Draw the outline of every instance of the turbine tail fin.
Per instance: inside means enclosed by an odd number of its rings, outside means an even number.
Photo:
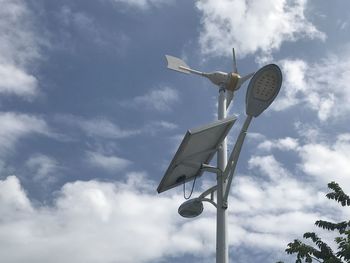
[[[165,55],[167,62],[167,68],[180,72],[188,74],[190,73],[190,68],[184,61],[179,58],[173,56],[167,55]]]

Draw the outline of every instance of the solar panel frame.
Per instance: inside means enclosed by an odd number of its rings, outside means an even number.
[[[237,118],[235,115],[212,123],[211,124],[187,131],[172,160],[169,165],[157,189],[157,193],[161,193],[177,186],[185,182],[192,181],[195,177],[199,177],[205,172],[201,168],[201,164],[209,164],[216,152],[219,146],[227,135]],[[186,176],[185,180],[180,180],[178,179],[185,175]]]

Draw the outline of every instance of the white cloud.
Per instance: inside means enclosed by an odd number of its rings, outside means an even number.
[[[311,64],[299,59],[281,61],[282,68],[284,73],[284,81],[281,95],[272,106],[276,110],[281,110],[289,108],[293,106],[306,107],[317,113],[319,120],[325,121],[332,117],[344,117],[350,110],[349,102],[350,98],[350,89],[348,85],[350,78],[348,73],[350,69],[350,52],[348,48],[342,54],[334,55],[330,55],[315,63]]]
[[[202,16],[202,29],[200,33],[200,43],[203,53],[215,55],[227,55],[234,46],[239,56],[243,56],[257,52],[262,52],[262,55],[267,56],[273,51],[279,49],[282,43],[286,41],[295,41],[301,38],[320,39],[325,39],[325,34],[317,30],[315,26],[306,18],[305,13],[307,2],[306,0],[296,0],[292,1],[280,0],[251,0],[247,1],[243,0],[224,0],[220,1],[210,0],[198,0],[196,5]]]
[[[57,194],[57,198],[52,206],[33,206],[28,200],[16,177],[10,177],[0,182],[0,187],[4,188],[7,195],[0,193],[0,208],[7,208],[6,214],[2,213],[2,219],[0,223],[0,254],[3,262],[72,262],[139,262],[153,262],[165,256],[173,256],[191,251],[202,254],[204,243],[200,241],[207,238],[204,233],[208,232],[208,219],[203,218],[196,222],[183,220],[176,213],[179,202],[179,197],[165,195],[156,197],[153,182],[150,190],[148,181],[138,175],[132,173],[126,183],[104,183],[96,181],[67,183]],[[186,232],[185,239],[182,235]],[[210,245],[212,252],[214,247]]]
[[[179,96],[177,90],[169,87],[163,87],[151,90],[147,93],[143,95],[139,96],[127,101],[123,101],[121,104],[122,106],[130,108],[136,108],[140,110],[148,109],[149,110],[163,111],[167,111],[171,110],[171,106],[179,100]]]
[[[308,64],[305,61],[296,59],[297,60],[286,60],[281,63],[283,71],[283,85],[282,92],[283,96],[279,95],[278,99],[274,102],[273,107],[278,110],[284,109],[299,103],[299,99],[304,97],[304,94],[307,92],[308,88],[305,77],[309,68]]]
[[[6,64],[0,64],[0,93],[9,94],[13,94],[21,96],[30,97],[34,96],[37,92],[38,81],[33,75],[29,75],[19,68],[12,65]]]
[[[29,212],[30,213],[34,211],[29,200],[25,192],[21,187],[18,179],[14,176],[10,176],[5,180],[0,180],[0,204],[1,202],[0,209],[2,218],[7,219],[12,216],[19,217],[23,215],[22,212],[25,213]],[[12,213],[16,211],[20,213]]]
[[[280,178],[285,177],[287,176],[287,172],[276,160],[273,155],[268,155],[270,156],[262,156],[264,157],[258,156],[252,156],[248,163],[250,169],[257,167],[264,173],[261,175],[266,175],[270,177],[271,180],[276,180]]]
[[[264,140],[266,138],[265,135],[262,134],[257,132],[250,132],[246,134],[247,138],[247,139],[251,140],[260,141]]]
[[[298,135],[300,139],[304,139],[308,142],[310,143],[313,142],[322,141],[326,138],[328,137],[318,126],[313,123],[307,122],[308,123],[303,123],[299,121],[298,121],[294,123],[294,126]]]
[[[95,118],[97,119],[87,120],[82,120],[79,124],[81,127],[88,135],[93,136],[99,136],[107,138],[124,138],[132,136],[140,133],[140,131],[136,130],[125,130],[120,128],[119,126],[112,122],[106,119],[102,118]]]
[[[275,148],[277,149],[284,150],[295,150],[298,146],[298,139],[288,137],[284,138],[275,140],[265,140],[262,142],[258,144],[257,148],[260,149],[270,151]]]
[[[73,12],[70,7],[66,6],[63,6],[60,11],[60,17],[62,22],[67,26],[76,26],[81,28],[86,29],[90,28],[92,30],[96,29],[95,28],[95,27],[93,19],[86,14],[82,12]]]
[[[347,29],[349,25],[349,21],[348,20],[344,20],[338,19],[336,23],[337,27],[337,29],[338,27],[340,31],[346,30]]]
[[[305,173],[314,177],[321,185],[334,180],[346,189],[350,190],[349,186],[350,184],[350,134],[340,134],[337,138],[334,144],[320,143],[309,143],[302,146],[299,152],[301,160],[300,167]]]
[[[139,135],[144,134],[154,135],[160,133],[158,132],[173,130],[177,128],[176,124],[166,121],[161,120],[159,121],[150,121],[145,125],[138,128],[132,129],[126,129],[122,128],[116,123],[106,118],[102,117],[87,119],[78,116],[68,115],[56,115],[56,121],[76,127],[81,129],[85,133],[89,136],[97,137],[107,139],[121,139]]]
[[[167,257],[174,257],[188,253],[198,257],[199,261],[214,257],[215,249],[215,209],[206,204],[204,213],[198,218],[191,220],[181,218],[176,212],[183,198],[174,191],[160,195],[155,195],[156,183],[147,180],[143,173],[131,173],[126,176],[126,182],[105,183],[93,180],[86,182],[78,181],[65,184],[56,194],[51,206],[32,205],[16,177],[12,176],[0,182],[0,206],[2,217],[0,224],[0,257],[6,262],[85,262],[140,262],[156,262]],[[241,175],[236,178],[230,198],[229,231],[231,249],[238,252],[240,248],[253,247],[257,250],[271,251],[275,253],[284,249],[286,244],[303,233],[314,229],[313,222],[321,216],[333,219],[335,209],[329,205],[323,193],[304,183],[295,179],[271,156],[251,158],[250,164],[253,172],[262,176],[249,177]]]
[[[167,121],[153,121],[143,127],[142,130],[144,133],[148,133],[152,135],[154,135],[162,131],[168,131],[177,129],[179,127],[175,124]]]
[[[172,1],[170,0],[167,1],[163,0],[107,0],[116,4],[121,4],[128,5],[132,7],[136,7],[142,9],[147,9],[151,7],[157,7],[164,4],[167,4]],[[103,0],[99,0],[101,1]]]
[[[312,182],[314,189],[324,186],[331,181],[335,181],[341,185],[346,191],[350,191],[349,185],[350,185],[350,133],[341,133],[337,135],[329,136],[319,133],[319,129],[312,127],[310,132],[307,127],[301,126],[301,132],[307,134],[299,140],[288,137],[274,140],[266,140],[258,144],[257,148],[272,153],[276,149],[283,151],[288,151],[294,153],[298,160],[295,164],[295,168],[293,172],[298,174],[302,173],[303,179]],[[279,177],[282,175],[288,175],[289,172],[279,165],[273,155],[265,156],[254,156],[249,160],[249,168],[261,167],[260,169],[271,176]]]
[[[128,167],[131,163],[129,160],[115,156],[109,155],[105,155],[101,153],[97,152],[93,152],[89,151],[91,152],[87,152],[88,162],[92,165],[106,170],[110,172],[117,172],[123,170]]]
[[[284,168],[271,154],[267,156],[253,156],[249,162],[249,168],[253,175],[249,176],[240,175],[236,177],[232,190],[232,200],[230,203],[233,215],[231,219],[235,224],[236,228],[239,228],[237,232],[232,230],[233,239],[232,243],[239,245],[242,241],[246,246],[255,247],[270,251],[283,251],[288,243],[297,238],[301,238],[303,233],[309,231],[322,232],[314,226],[314,222],[320,218],[330,220],[342,220],[346,219],[346,213],[333,202],[326,199],[324,191],[326,187],[326,183],[319,184],[311,183],[312,180],[305,181]],[[332,237],[326,232],[320,235],[332,242]]]
[[[20,96],[29,99],[36,95],[38,92],[38,82],[35,76],[29,71],[35,67],[35,63],[40,59],[40,45],[44,43],[43,36],[42,38],[43,32],[38,36],[34,28],[34,16],[28,8],[25,1],[19,0],[1,0],[0,21],[0,94],[11,94]]]
[[[3,155],[13,152],[15,146],[19,139],[32,134],[37,134],[50,135],[50,131],[49,128],[44,120],[38,117],[32,115],[24,114],[9,112],[0,112],[0,121],[1,125],[0,134],[0,154]]]
[[[91,43],[97,46],[101,50],[108,50],[108,52],[113,51],[119,55],[123,55],[126,53],[130,40],[128,36],[122,32],[116,31],[110,32],[103,26],[92,16],[84,12],[75,10],[71,7],[64,5],[58,14],[62,24],[63,33],[59,35],[59,41],[63,44],[65,49],[74,48],[79,49],[79,45],[77,48],[75,45],[75,38],[78,31],[80,37],[86,42]]]
[[[56,159],[53,158],[42,154],[36,154],[28,159],[26,162],[26,166],[33,175],[33,180],[38,183],[52,183],[56,181],[57,180],[58,172],[60,168],[59,164]]]
[[[136,135],[140,134],[142,132],[139,130],[129,130],[120,128],[118,125],[107,119],[102,117],[98,118],[87,119],[76,116],[70,115],[60,115],[56,116],[56,120],[63,123],[80,128],[82,130],[89,136],[95,136],[104,138],[109,139],[116,139],[125,138]]]

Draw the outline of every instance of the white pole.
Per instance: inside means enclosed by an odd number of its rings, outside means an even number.
[[[217,174],[217,221],[216,244],[216,263],[228,263],[228,241],[226,227],[227,229],[227,204],[224,200],[224,195],[226,187],[226,180],[224,180],[223,173]],[[225,170],[227,162],[227,142],[226,137],[223,141],[221,146],[218,151],[217,158],[217,165],[220,170],[223,171]],[[225,90],[222,86],[219,91],[218,106],[218,119],[220,120],[226,118],[226,94]]]

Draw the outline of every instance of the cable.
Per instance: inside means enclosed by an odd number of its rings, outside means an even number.
[[[191,192],[190,193],[188,197],[186,197],[185,182],[186,184],[185,179],[183,185],[183,190],[184,198],[187,200],[191,198],[194,188],[197,176],[195,176],[192,186]]]

